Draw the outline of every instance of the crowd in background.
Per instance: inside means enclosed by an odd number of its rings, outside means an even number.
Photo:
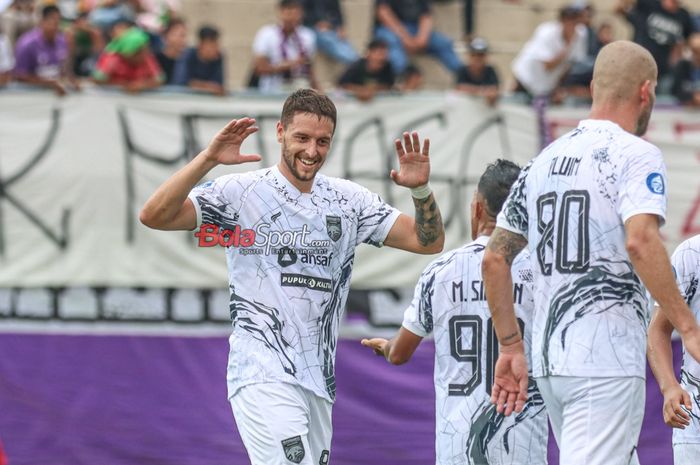
[[[79,90],[84,81],[116,87],[132,93],[169,85],[219,96],[226,93],[225,63],[216,26],[199,25],[196,44],[188,45],[188,24],[180,12],[180,0],[0,0],[0,86],[12,81],[49,88],[62,95],[71,90]],[[340,0],[279,0],[276,23],[263,26],[252,40],[253,64],[240,64],[251,69],[246,85],[261,92],[282,92],[303,86],[320,87],[313,68],[317,51],[342,64],[344,71],[338,74],[336,85],[363,101],[371,100],[378,92],[393,91],[409,92],[422,87],[423,73],[412,60],[419,54],[433,55],[453,77],[455,90],[482,97],[492,105],[504,90],[496,70],[489,62],[489,43],[483,38],[474,36],[474,0],[465,1],[465,30],[466,58],[456,53],[452,40],[435,28],[429,0],[375,0],[372,36],[364,51],[357,51],[348,40]],[[511,91],[530,101],[562,102],[566,97],[588,98],[593,66],[598,51],[615,37],[611,22],[596,22],[594,8],[584,0],[577,0],[560,10],[557,19],[539,25],[514,59],[511,67],[515,83]],[[673,94],[681,104],[700,106],[700,38],[694,18],[677,0],[618,0],[615,11],[633,27],[633,40],[649,49],[659,68],[658,94]]]

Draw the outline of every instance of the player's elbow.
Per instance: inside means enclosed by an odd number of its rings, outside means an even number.
[[[442,235],[432,243],[427,246],[423,249],[426,251],[423,253],[428,254],[436,254],[442,252],[444,248],[444,235]]]
[[[391,350],[387,359],[392,365],[401,365],[406,363],[410,360],[411,356],[410,354],[401,353],[398,351]]]
[[[639,231],[628,235],[625,242],[625,248],[631,260],[635,261],[643,258],[649,249],[649,247],[653,240],[652,234],[645,230]]]
[[[139,215],[139,219],[142,224],[152,229],[162,229],[164,222],[159,216],[158,214],[151,209],[144,207],[141,211]]]
[[[495,275],[500,271],[507,267],[507,264],[503,256],[488,249],[487,249],[484,254],[482,262],[482,275],[485,281],[489,278]]]

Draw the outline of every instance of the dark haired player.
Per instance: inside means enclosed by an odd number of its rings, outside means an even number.
[[[435,339],[436,444],[436,465],[546,465],[548,432],[546,411],[535,381],[530,378],[527,404],[519,415],[508,417],[496,412],[496,407],[490,401],[494,365],[498,355],[498,344],[493,328],[483,286],[481,264],[488,239],[495,227],[496,217],[520,171],[519,167],[510,161],[499,160],[489,165],[481,177],[471,203],[471,220],[472,242],[440,256],[425,269],[416,285],[413,301],[406,311],[400,332],[389,341],[379,338],[361,341],[393,364],[402,364],[408,361],[424,337],[433,332]],[[532,282],[529,254],[525,251],[514,260],[512,278],[515,285],[513,296],[516,312],[524,334],[525,347],[529,354],[533,307]]]
[[[377,246],[385,245],[427,255],[441,251],[444,241],[444,230],[439,210],[428,184],[430,169],[428,139],[421,149],[418,133],[405,134],[395,142],[400,168],[390,174],[396,184],[411,189],[415,207],[415,219],[397,211],[368,190],[352,182],[317,174],[328,154],[336,124],[336,109],[331,99],[312,90],[299,90],[286,98],[276,133],[281,146],[281,160],[276,166],[240,174],[229,174],[192,189],[217,164],[231,165],[260,160],[260,156],[239,153],[243,140],[257,130],[251,117],[231,121],[195,159],[164,183],[152,196],[141,211],[141,221],[149,227],[166,230],[191,230],[204,223],[231,230],[237,227],[255,232],[255,242],[249,247],[226,248],[231,299],[230,310],[233,322],[227,376],[230,400],[237,425],[252,465],[304,464],[311,465],[328,464],[331,438],[331,411],[336,392],[334,367],[338,327],[347,296],[356,246],[363,242]]]

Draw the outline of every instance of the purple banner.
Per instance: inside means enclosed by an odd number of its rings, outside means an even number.
[[[0,435],[11,465],[132,465],[240,465],[249,463],[239,438],[226,397],[225,377],[227,338],[116,336],[69,336],[0,334]],[[334,432],[331,459],[333,465],[423,465],[434,463],[434,397],[432,375],[434,346],[428,342],[422,344],[411,363],[401,367],[390,366],[354,340],[340,340],[337,361],[338,398],[333,416]],[[639,448],[641,465],[672,464],[671,430],[664,425],[661,416],[662,397],[652,376],[648,372],[646,413]],[[558,464],[556,446],[552,440],[550,444],[550,465]],[[674,342],[675,357],[680,358],[680,342]]]

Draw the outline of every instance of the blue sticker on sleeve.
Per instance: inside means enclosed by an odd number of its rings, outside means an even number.
[[[662,195],[665,193],[665,185],[663,177],[660,173],[655,172],[648,175],[646,182],[648,188],[652,193]]]

